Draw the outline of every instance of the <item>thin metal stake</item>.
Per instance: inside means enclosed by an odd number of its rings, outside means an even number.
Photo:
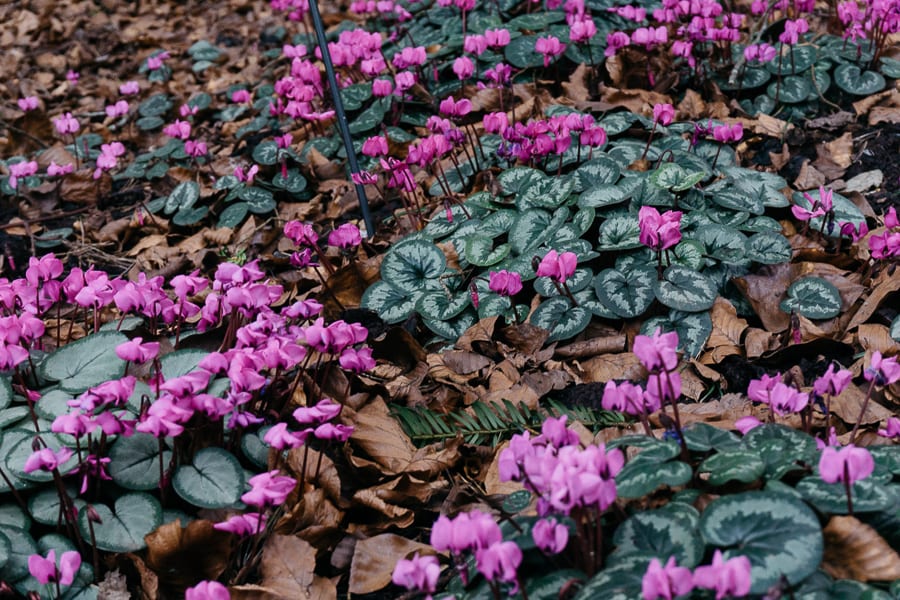
[[[309,0],[309,8],[326,72],[333,100],[339,128],[349,163],[351,174],[356,176],[360,171],[356,154],[354,150],[336,76],[327,43],[321,17],[316,0]],[[362,184],[354,182],[363,218],[366,228],[366,236],[370,238],[374,235],[374,227],[365,190]]]

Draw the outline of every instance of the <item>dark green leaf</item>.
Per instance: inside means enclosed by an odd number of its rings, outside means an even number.
[[[853,95],[865,96],[873,94],[883,90],[886,86],[886,82],[883,76],[876,71],[863,71],[856,64],[848,63],[840,64],[835,70],[834,75],[834,81],[843,91]]]
[[[244,472],[238,460],[229,452],[221,448],[208,447],[194,454],[192,464],[179,466],[173,477],[172,484],[177,494],[192,505],[204,508],[224,508],[234,505],[239,499],[244,490],[245,483]]]
[[[647,310],[654,300],[654,283],[656,279],[656,272],[651,268],[635,268],[626,273],[613,269],[607,269],[599,273],[595,279],[594,286],[598,299],[615,314],[623,318],[633,318],[641,315]]]
[[[760,478],[765,473],[765,465],[758,453],[746,450],[733,450],[729,451],[721,451],[703,461],[698,468],[699,473],[709,473],[708,484],[715,486],[720,486],[732,481],[738,481],[744,483],[750,483]]]
[[[102,504],[92,505],[101,519],[101,523],[93,523],[93,529],[98,549],[111,552],[132,552],[140,550],[145,547],[144,537],[153,531],[162,524],[162,509],[159,501],[146,493],[136,492],[122,495],[115,501],[115,511]],[[88,522],[87,507],[80,509],[78,517],[79,530],[84,539],[92,539]]]
[[[109,453],[110,462],[108,470],[114,482],[128,490],[145,491],[155,489],[159,486],[160,464],[167,469],[171,458],[171,451],[165,449],[161,459],[159,441],[152,435],[138,432],[131,436],[120,436],[111,447]]]
[[[531,316],[530,321],[533,325],[550,331],[548,342],[572,338],[585,329],[590,322],[591,313],[583,307],[572,307],[568,299],[561,297],[552,297],[541,303]]]
[[[102,383],[119,378],[124,374],[125,362],[118,358],[115,353],[116,346],[129,340],[125,335],[117,332],[99,332],[68,344],[50,354],[39,366],[40,375],[46,379],[59,382],[60,389],[77,394]]]
[[[385,281],[378,281],[366,290],[361,300],[361,306],[377,312],[382,319],[390,324],[402,322],[414,311],[415,303],[412,294],[398,289]]]
[[[781,302],[780,307],[782,311],[787,313],[796,312],[810,319],[830,319],[840,314],[842,303],[840,294],[836,287],[825,279],[817,277],[804,277],[791,284],[787,291],[787,297]]]
[[[665,270],[662,281],[654,281],[656,298],[663,304],[671,308],[687,312],[698,312],[710,308],[719,294],[713,281],[704,275],[682,266],[672,265]]]
[[[381,270],[382,279],[398,289],[411,294],[421,291],[426,288],[436,289],[440,286],[438,282],[438,277],[443,274],[446,267],[446,260],[443,252],[432,243],[421,240],[414,240],[394,246],[385,257],[382,263]]]

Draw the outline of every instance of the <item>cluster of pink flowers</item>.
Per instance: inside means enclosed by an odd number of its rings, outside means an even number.
[[[879,41],[883,44],[890,34],[900,31],[900,0],[870,0],[863,2],[862,10],[857,0],[848,0],[837,4],[837,13],[844,27],[843,36],[855,42],[859,39],[870,39]]]
[[[595,123],[593,116],[576,113],[554,116],[546,119],[530,120],[525,124],[517,122],[511,125],[505,112],[486,113],[483,118],[485,132],[500,134],[503,140],[497,154],[502,158],[528,163],[545,158],[552,154],[561,157],[571,146],[575,137],[580,147],[602,147],[607,141],[606,131]]]
[[[453,520],[442,514],[433,525],[430,541],[435,550],[451,552],[455,559],[459,560],[465,552],[474,552],[478,571],[490,582],[501,582],[513,584],[512,593],[518,588],[518,577],[517,570],[523,558],[521,549],[513,541],[503,541],[500,528],[492,516],[476,509],[467,513],[460,513]],[[465,563],[460,562],[460,576],[465,577]]]
[[[28,557],[28,568],[31,575],[42,585],[53,583],[62,586],[69,586],[73,583],[82,561],[80,554],[75,551],[68,551],[61,553],[58,564],[57,563],[55,550],[50,549],[45,558],[39,554],[33,554]]]
[[[677,353],[678,335],[674,332],[662,333],[659,327],[652,336],[639,335],[634,338],[633,351],[649,373],[645,387],[626,381],[619,383],[611,380],[606,383],[601,402],[602,407],[607,410],[623,412],[630,415],[643,417],[660,409],[664,401],[675,402],[681,396],[681,378],[676,368],[679,361]]]
[[[692,574],[689,568],[677,566],[675,557],[670,557],[664,566],[657,558],[652,559],[642,579],[642,596],[644,600],[671,599],[687,594],[696,588],[715,590],[717,600],[728,597],[745,597],[751,592],[751,564],[747,556],[734,556],[725,561],[721,551],[716,549],[711,565],[697,567]]]
[[[639,239],[641,243],[656,251],[661,251],[675,246],[681,241],[682,235],[680,230],[682,211],[667,211],[661,214],[656,208],[649,206],[642,206],[639,211],[639,226],[640,230]]]
[[[884,218],[884,224],[886,231],[877,235],[872,235],[869,239],[869,247],[873,258],[880,260],[900,257],[900,223],[895,208],[891,207],[886,214]]]

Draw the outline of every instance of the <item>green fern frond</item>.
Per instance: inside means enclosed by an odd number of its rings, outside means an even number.
[[[475,401],[468,410],[461,410],[444,414],[425,408],[392,407],[392,413],[415,444],[420,446],[456,437],[461,434],[465,442],[474,445],[497,445],[504,439],[528,429],[538,431],[546,418],[567,415],[570,421],[578,421],[593,432],[607,426],[625,422],[621,414],[583,406],[568,407],[557,401],[549,399],[539,409],[531,409],[523,403],[514,403],[504,398],[503,403]]]

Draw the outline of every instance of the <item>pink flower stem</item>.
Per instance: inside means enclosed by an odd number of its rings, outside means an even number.
[[[852,430],[849,439],[848,444],[853,444],[866,411],[875,387],[875,377],[870,382],[860,413]]]
[[[655,131],[656,129],[657,123],[654,119],[653,125],[646,144],[643,150],[640,160],[644,160],[649,149],[652,142]]]

